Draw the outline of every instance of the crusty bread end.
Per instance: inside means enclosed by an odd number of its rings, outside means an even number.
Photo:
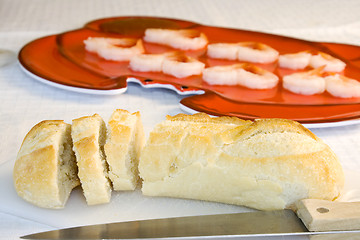
[[[25,137],[17,156],[13,171],[13,175],[15,188],[19,196],[23,198],[27,201],[37,206],[47,208],[63,208],[66,203],[73,188],[79,185],[79,180],[77,176],[77,168],[75,160],[75,156],[72,150],[71,129],[71,125],[67,124],[60,120],[45,120],[34,126]]]
[[[173,117],[169,117],[163,122],[158,124],[151,133],[141,155],[139,167],[140,175],[143,179],[142,191],[144,195],[188,198],[242,205],[258,209],[267,210],[290,208],[297,200],[307,198],[315,198],[332,200],[338,197],[344,184],[344,174],[338,159],[328,146],[307,129],[297,122],[281,119],[264,119],[251,122],[228,117],[211,118],[202,114],[197,114],[192,116],[183,114]]]

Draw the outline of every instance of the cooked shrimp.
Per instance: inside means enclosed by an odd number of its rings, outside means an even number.
[[[86,51],[97,53],[101,57],[107,60],[122,61],[128,61],[134,56],[140,54],[144,52],[144,48],[141,39],[125,38],[110,38],[94,37],[90,37],[84,41]]]
[[[232,65],[222,66],[217,66],[206,68],[204,69],[203,74],[203,80],[209,84],[212,85],[238,85],[239,83],[237,75],[238,75],[238,69],[242,68],[242,64],[236,64]]]
[[[238,56],[238,46],[240,46],[236,43],[215,43],[213,44],[209,44],[207,48],[207,55],[211,58],[221,59],[236,60]]]
[[[162,67],[165,57],[166,59],[166,54],[141,54],[135,56],[131,58],[129,65],[130,68],[135,71],[144,72],[160,72],[162,71]]]
[[[270,63],[276,61],[278,57],[279,53],[274,49],[267,45],[261,43],[255,42],[240,42],[238,48],[238,60],[256,63]]]
[[[321,67],[316,69],[305,72],[301,72],[288,75],[283,77],[283,87],[288,90],[295,93],[305,95],[310,95],[323,93],[325,90],[325,80],[322,76],[323,67]]]
[[[243,64],[243,67],[238,70],[238,76],[239,84],[248,88],[253,89],[270,89],[274,87],[278,84],[279,79],[277,75],[273,74],[273,73],[251,64]]]
[[[145,30],[144,40],[148,42],[161,44],[169,46],[177,49],[186,50],[195,50],[203,48],[207,45],[208,41],[205,34],[193,29],[174,30],[172,29],[161,29],[151,28]]]
[[[330,93],[332,95],[338,97],[345,98],[360,97],[360,82],[354,79],[353,79],[337,74],[333,75],[330,75],[325,78],[326,82],[326,91]]]
[[[280,67],[285,68],[296,70],[305,68],[309,65],[311,56],[313,56],[308,52],[304,51],[302,52],[287,54],[280,55],[278,61]]]
[[[310,60],[310,66],[312,66],[314,68],[319,68],[317,67],[325,66],[324,71],[331,72],[339,72],[343,71],[346,65],[344,62],[336,58],[335,58],[328,54],[321,52],[318,53],[320,54],[314,55],[312,56]]]
[[[275,61],[278,57],[279,53],[274,49],[267,45],[261,43],[255,42],[241,42],[237,43],[216,43],[208,45],[207,54],[210,58],[224,59],[233,60],[237,60],[250,62],[257,63],[270,63]]]
[[[261,68],[250,64],[233,64],[235,65],[223,66],[218,66],[207,68],[203,71],[203,80],[212,85],[240,85],[248,88],[255,89],[269,89],[275,87],[280,79],[276,75]]]
[[[175,52],[167,55],[163,62],[162,68],[162,72],[176,77],[177,78],[183,78],[188,77],[194,75],[200,75],[202,72],[205,66],[205,64],[193,58],[179,52]]]

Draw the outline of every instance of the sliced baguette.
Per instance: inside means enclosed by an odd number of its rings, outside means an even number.
[[[257,209],[266,210],[289,208],[299,199],[314,198],[332,200],[338,197],[344,184],[344,174],[338,159],[328,146],[311,132],[295,121],[276,119],[266,119],[253,122],[227,117],[212,118],[203,114],[197,114],[192,116],[183,114],[172,117],[157,125],[151,133],[141,155],[139,166],[140,175],[143,180],[142,191],[144,195],[177,197],[203,200],[242,205]]]
[[[113,112],[108,124],[108,134],[106,143],[104,148],[109,166],[109,177],[112,181],[113,189],[117,191],[124,190],[134,190],[138,184],[139,180],[138,171],[139,154],[145,142],[143,126],[141,121],[141,117],[139,112],[131,114],[125,110],[118,109]]]
[[[64,207],[73,188],[79,185],[79,180],[77,176],[77,168],[75,160],[75,156],[72,150],[71,129],[71,125],[67,124],[60,120],[45,120],[34,126],[25,137],[17,156],[13,171],[13,176],[15,188],[19,196],[31,203],[39,207],[56,209]]]
[[[111,185],[108,176],[108,167],[104,153],[104,146],[106,138],[106,126],[102,118],[97,113],[92,116],[87,116],[72,120],[72,130],[71,135],[73,140],[74,146],[73,148],[76,155],[76,159],[78,167],[78,175],[80,179],[82,188],[88,205],[108,203],[111,198]]]

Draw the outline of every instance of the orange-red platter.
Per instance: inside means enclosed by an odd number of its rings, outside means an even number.
[[[183,109],[195,112],[199,111],[214,115],[227,115],[240,117],[245,119],[268,118],[286,118],[296,120],[303,123],[331,123],[347,121],[352,122],[360,117],[360,98],[343,99],[334,97],[327,93],[310,96],[298,95],[283,89],[281,84],[273,89],[263,90],[253,90],[238,86],[229,86],[209,85],[202,80],[201,76],[194,76],[186,78],[177,78],[160,73],[154,73],[134,72],[128,68],[128,62],[107,61],[92,53],[86,51],[83,41],[89,37],[142,37],[146,28],[157,27],[179,29],[195,29],[205,33],[210,43],[252,41],[264,43],[278,50],[280,54],[291,53],[308,50],[313,51],[322,51],[342,60],[347,64],[343,74],[354,79],[360,79],[360,47],[352,45],[306,41],[287,37],[257,32],[208,26],[186,21],[153,17],[115,17],[92,21],[86,24],[83,28],[34,40],[23,47],[19,54],[19,60],[23,70],[34,78],[51,85],[79,92],[101,94],[118,94],[126,91],[128,81],[135,81],[144,86],[172,88],[179,94],[191,95],[180,100]],[[206,48],[195,51],[186,51],[185,53],[203,62],[208,66],[231,64],[236,61],[210,59],[206,55]],[[159,53],[174,50],[170,47],[144,42],[145,52],[150,53]],[[279,67],[276,62],[269,64],[258,64],[263,68],[271,71],[281,77],[292,72]]]

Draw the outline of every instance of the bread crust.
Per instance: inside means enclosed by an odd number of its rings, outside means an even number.
[[[97,113],[92,116],[87,116],[72,120],[72,133],[71,133],[74,144],[74,151],[76,155],[76,159],[78,168],[78,174],[87,204],[91,205],[107,203],[111,200],[111,185],[108,176],[108,168],[103,150],[103,147],[105,143],[106,133],[106,127],[104,121]]]
[[[344,184],[344,174],[338,159],[331,149],[310,131],[297,122],[281,119],[263,119],[252,122],[235,119],[228,117],[211,118],[203,114],[189,115],[182,114],[172,117],[167,117],[167,120],[157,125],[152,131],[141,155],[139,167],[140,175],[143,179],[142,191],[144,195],[178,197],[220,202],[241,205],[263,210],[271,210],[289,208],[299,199],[310,198],[333,200],[339,196]]]
[[[63,208],[73,188],[79,185],[79,181],[76,174],[76,169],[73,169],[73,165],[76,166],[73,154],[69,151],[67,156],[61,156],[64,152],[71,149],[72,145],[70,135],[70,124],[66,124],[61,120],[46,120],[39,123],[32,128],[25,137],[17,156],[13,171],[14,186],[19,196],[31,203],[37,206],[47,208]],[[60,165],[69,165],[68,168],[61,169]],[[62,182],[65,175],[67,176],[66,183]],[[66,157],[70,159],[61,159]]]
[[[138,168],[138,164],[140,152],[144,144],[144,132],[139,111],[132,114],[125,110],[117,109],[113,113],[108,123],[108,132],[107,141],[104,148],[109,166],[109,177],[111,180],[113,185],[113,189],[117,191],[124,190],[134,190],[139,183]]]

